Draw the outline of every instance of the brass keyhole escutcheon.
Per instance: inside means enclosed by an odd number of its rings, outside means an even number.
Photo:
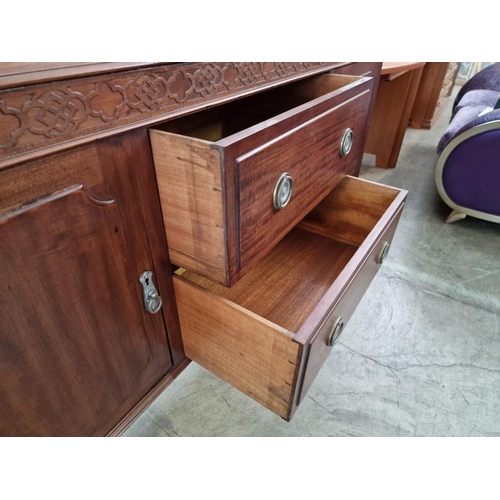
[[[152,271],[146,271],[140,276],[139,280],[142,285],[143,289],[143,299],[145,308],[148,312],[152,314],[156,314],[160,310],[162,306],[162,299],[159,295],[152,281]]]

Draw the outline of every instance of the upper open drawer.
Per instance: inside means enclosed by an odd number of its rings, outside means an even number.
[[[363,150],[363,134],[370,101],[370,78],[325,74],[283,86],[163,124],[150,130],[150,136],[171,262],[227,286],[232,286],[256,262],[272,248],[348,174],[354,173]]]

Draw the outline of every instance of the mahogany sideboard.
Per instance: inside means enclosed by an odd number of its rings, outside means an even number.
[[[406,192],[357,179],[381,63],[0,63],[0,436],[63,436],[120,435],[193,359],[285,419],[290,419],[385,257],[404,203]]]

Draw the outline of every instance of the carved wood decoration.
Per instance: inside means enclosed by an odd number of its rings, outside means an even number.
[[[36,150],[48,148],[67,143],[109,134],[110,129],[128,129],[158,122],[181,113],[188,107],[194,110],[230,98],[234,94],[271,86],[303,76],[336,67],[340,63],[297,62],[236,63],[227,62],[223,63],[189,63],[154,66],[149,68],[28,86],[0,91],[0,165],[13,164],[19,156],[30,154]]]

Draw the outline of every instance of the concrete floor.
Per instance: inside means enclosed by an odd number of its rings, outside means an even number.
[[[193,362],[128,430],[124,436],[500,436],[500,338],[499,334],[500,292],[500,226],[470,217],[449,226],[443,222],[450,211],[440,198],[435,187],[436,145],[448,122],[451,110],[449,108],[430,131],[408,129],[396,170],[382,170],[374,167],[373,158],[365,155],[360,177],[406,189],[410,194],[389,255],[290,424],[286,422]]]

